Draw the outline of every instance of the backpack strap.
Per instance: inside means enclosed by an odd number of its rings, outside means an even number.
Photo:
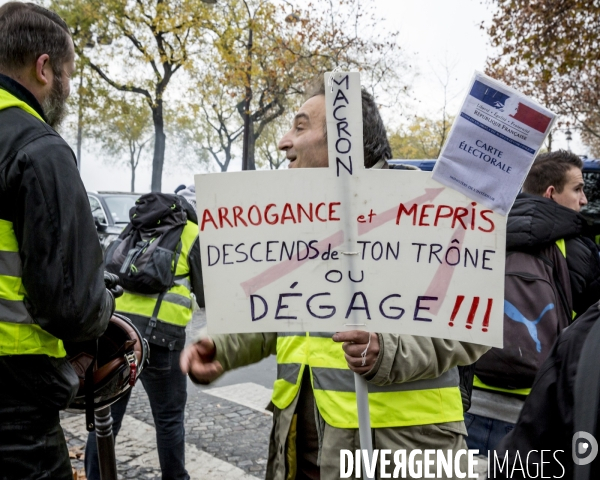
[[[151,317],[147,327],[145,331],[145,335],[149,337],[151,334],[153,329],[156,327],[158,314],[164,297],[168,290],[165,290],[159,294]],[[178,262],[181,254],[182,247],[182,243],[183,242],[179,241],[175,254],[174,271],[176,272]]]
[[[174,271],[175,274],[176,272],[178,263],[180,255],[181,255],[182,247],[182,243],[183,243],[180,238],[175,254]]]
[[[157,325],[157,318],[160,308],[163,299],[166,293],[166,291],[159,293],[156,303],[151,317],[145,332],[145,335],[149,337],[151,335],[152,331]]]
[[[600,344],[600,321],[596,321],[587,336],[582,349],[576,372],[574,395],[574,410],[573,415],[574,433],[585,432],[593,436],[597,433],[598,411],[600,400],[600,375],[598,369],[598,348]],[[575,465],[574,472],[574,478],[578,480],[589,480],[591,476],[591,462],[584,465]],[[591,444],[592,450],[599,447]],[[573,448],[576,444],[574,438]]]

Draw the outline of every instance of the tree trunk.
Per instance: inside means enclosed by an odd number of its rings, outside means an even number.
[[[156,102],[156,106],[152,108],[153,121],[154,125],[155,135],[154,154],[153,159],[152,170],[151,191],[156,192],[160,192],[162,187],[162,174],[163,170],[166,141],[166,136],[164,132],[163,103],[161,98],[157,98]]]
[[[135,158],[135,146],[134,142],[130,139],[129,142],[129,146],[130,160],[129,158],[131,173],[131,191],[132,193],[136,190],[134,190],[135,186],[135,171],[136,167]]]
[[[81,105],[79,107],[77,127],[77,143],[76,147],[77,153],[77,166],[79,171],[81,172],[81,164],[82,156],[81,152],[82,148],[82,120]]]
[[[82,144],[83,116],[83,109],[81,95],[82,95],[83,73],[83,66],[80,72],[80,81],[78,91],[78,106],[77,129],[77,144],[76,148],[77,152],[77,165],[80,172],[81,172],[81,156]]]
[[[250,117],[250,103],[252,95],[251,89],[247,85],[246,90],[246,97],[243,109],[244,109],[243,118],[244,122],[243,139],[242,162],[242,170],[250,170],[250,140],[250,130],[252,127],[252,123]]]
[[[251,26],[249,30],[248,42],[246,48],[247,60],[248,64],[246,74],[245,102],[243,119],[244,119],[243,149],[242,162],[242,170],[255,170],[254,153],[254,142],[255,144],[253,123],[250,117],[251,113],[250,114],[252,95],[252,78],[251,73],[252,63],[253,29]]]
[[[225,161],[221,164],[219,164],[220,167],[222,172],[226,172],[228,170],[229,162],[230,164],[231,155],[229,151],[226,151],[225,154]]]
[[[247,160],[248,170],[256,170],[255,159],[255,141],[254,126],[254,122],[250,121],[248,131],[248,144]]]

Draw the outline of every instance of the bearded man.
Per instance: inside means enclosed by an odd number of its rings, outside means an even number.
[[[79,379],[67,359],[63,341],[79,342],[95,339],[104,332],[114,309],[114,297],[104,286],[102,255],[85,189],[79,175],[75,156],[67,144],[54,130],[64,116],[65,102],[70,92],[70,78],[75,69],[73,44],[67,25],[58,15],[35,4],[9,2],[0,7],[0,392],[0,477],[4,480],[47,479],[72,480],[72,471],[64,435],[59,423],[59,412],[73,400],[79,386]]]

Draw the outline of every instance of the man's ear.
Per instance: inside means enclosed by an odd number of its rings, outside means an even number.
[[[550,185],[546,190],[543,195],[544,198],[547,198],[552,199],[553,192],[554,194],[556,190],[554,186]]]
[[[46,86],[50,83],[52,76],[52,69],[50,63],[50,58],[48,54],[43,54],[36,60],[35,69],[35,78],[42,86]]]

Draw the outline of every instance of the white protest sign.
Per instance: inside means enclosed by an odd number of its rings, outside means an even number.
[[[360,79],[358,73],[337,73],[332,92],[326,88],[330,168],[221,173],[195,175],[203,274],[209,333],[278,332],[330,332],[359,329],[446,338],[496,346],[502,346],[505,239],[505,218],[454,190],[435,182],[427,172],[363,169]]]
[[[539,150],[555,119],[555,114],[515,90],[476,71],[466,97],[433,172],[433,178],[504,215],[508,213]]]

